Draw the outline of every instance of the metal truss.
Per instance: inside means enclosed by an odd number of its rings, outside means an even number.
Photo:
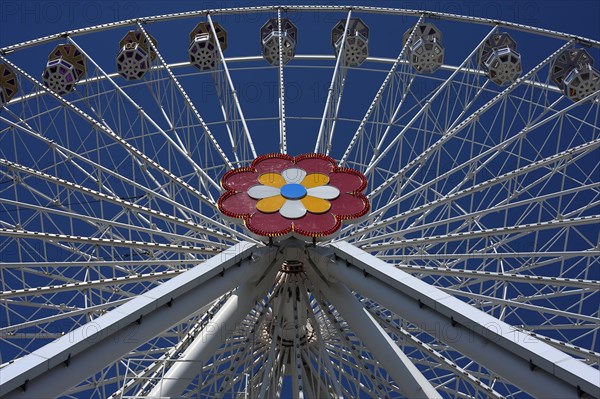
[[[240,161],[244,161],[256,158],[257,154],[241,107],[239,98],[228,68],[221,46],[216,46],[220,61],[219,67],[213,75],[221,104],[224,120],[227,121],[227,127],[232,147],[236,160],[237,166],[241,166]],[[210,14],[207,14],[208,20],[213,37],[218,37]]]
[[[314,252],[313,262],[318,263],[322,273],[327,273],[330,279],[344,283],[368,297],[442,341],[449,341],[452,347],[537,397],[558,398],[576,394],[582,390],[593,396],[600,394],[600,384],[597,380],[597,371],[555,348],[514,328],[503,322],[471,307],[458,299],[424,283],[347,243],[332,244],[333,256],[327,256],[325,251]]]
[[[341,242],[322,248],[306,247],[291,238],[276,247],[258,248],[255,244],[241,243],[126,303],[3,369],[2,395],[12,398],[57,395],[110,362],[122,357],[148,339],[191,315],[235,287],[239,287],[212,307],[211,316],[189,333],[180,345],[181,355],[167,363],[168,357],[148,365],[143,373],[124,383],[123,389],[137,389],[138,394],[129,397],[172,397],[218,385],[221,393],[252,381],[248,395],[262,397],[280,392],[282,373],[292,376],[294,396],[321,394],[339,396],[368,392],[378,395],[395,391],[409,398],[440,398],[444,387],[418,368],[424,358],[415,355],[415,349],[438,361],[443,375],[449,375],[480,387],[493,396],[501,396],[491,385],[479,383],[486,378],[480,369],[479,377],[459,364],[458,355],[467,357],[495,375],[537,397],[557,398],[570,396],[597,397],[600,392],[597,370],[546,343],[507,324],[347,243]],[[353,375],[359,383],[354,389],[346,383],[332,384],[345,373]],[[348,354],[363,363],[358,369],[348,363]],[[364,371],[377,383],[362,385]],[[419,334],[429,335],[434,341],[426,342]],[[230,377],[247,375],[249,380]],[[223,373],[224,366],[234,374]],[[450,348],[455,354],[448,358]]]
[[[243,242],[155,288],[70,333],[13,364],[2,369],[2,379],[0,395],[8,397],[40,397],[57,396],[108,363],[121,357],[145,339],[149,339],[192,314],[201,307],[246,281],[260,280],[267,267],[275,261],[274,249],[258,250],[254,244]]]
[[[0,62],[13,69],[20,90],[0,111],[0,396],[117,399],[167,396],[225,398],[305,397],[464,398],[599,397],[600,337],[600,236],[599,211],[600,91],[573,102],[560,84],[549,79],[555,62],[563,51],[583,48],[600,61],[600,41],[508,22],[439,12],[376,7],[279,5],[194,11],[131,19],[60,33],[0,48]],[[228,169],[247,166],[261,152],[303,153],[315,149],[367,175],[370,211],[360,222],[344,226],[330,240],[309,245],[292,240],[263,242],[221,215],[216,202],[222,191],[219,180]],[[257,35],[254,22],[275,17],[281,32],[283,16],[299,26],[301,47],[289,64],[266,65],[257,45],[225,53],[217,45],[217,69],[203,72],[169,49],[168,25],[205,21],[215,36],[215,22]],[[367,22],[380,18],[395,22],[408,39],[377,44],[362,66],[348,66],[323,43],[304,42],[303,28],[313,21],[347,21],[361,17]],[[119,28],[159,39],[149,47],[157,55],[143,79],[127,81],[115,70],[113,56],[95,44],[120,35]],[[49,48],[58,43],[73,45],[84,55],[88,69],[73,91],[62,96],[42,84],[39,67]],[[479,64],[480,49],[491,36],[504,32],[528,39],[518,42],[524,73],[506,86],[497,86]],[[410,43],[421,23],[435,23],[444,33],[444,43],[461,40],[434,74],[421,73],[411,66]],[[244,81],[263,82],[273,90],[265,103],[251,104],[244,92]],[[290,96],[300,76],[307,81],[301,98]],[[209,95],[196,91],[199,82],[207,87]],[[279,60],[285,51],[279,34]]]

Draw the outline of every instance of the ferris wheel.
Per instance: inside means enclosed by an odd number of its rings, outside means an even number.
[[[126,20],[46,36],[0,49],[0,396],[8,398],[550,398],[600,398],[600,98],[600,41],[508,22],[427,11],[355,6],[291,6],[286,5],[196,11]]]

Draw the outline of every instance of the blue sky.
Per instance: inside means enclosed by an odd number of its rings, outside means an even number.
[[[276,3],[252,1],[57,1],[3,0],[0,4],[0,47],[62,31],[130,18],[202,9],[249,6]],[[497,19],[600,39],[600,1],[590,1],[547,1],[349,1],[343,2],[311,2],[303,4],[350,4],[430,10]],[[328,68],[309,76],[300,68],[287,68],[286,75],[288,115],[321,115],[331,72]],[[255,118],[276,113],[276,84],[274,70],[262,62],[259,66],[263,68],[252,75],[239,70],[233,73],[246,117]],[[226,57],[259,54],[258,30],[267,18],[273,17],[272,13],[243,19],[215,17],[229,33],[230,41]],[[371,30],[370,54],[374,56],[395,57],[401,46],[393,37],[402,35],[415,21],[406,19],[400,24],[384,16],[362,15]],[[361,119],[387,70],[387,66],[380,66],[381,71],[373,72],[368,82],[359,79],[367,74],[349,74],[341,116]],[[328,34],[333,25],[343,14],[315,16],[303,16],[299,34],[298,53],[332,54]],[[152,25],[147,29],[159,39],[159,49],[169,63],[186,60],[187,34],[200,18],[194,18],[161,25]],[[454,25],[441,21],[439,25],[444,33],[447,63],[457,65],[490,28],[483,26]],[[114,72],[114,60],[118,47],[118,41],[123,34],[123,29],[107,33],[101,42],[90,36],[77,37],[78,43],[94,56],[107,72]],[[217,109],[217,101],[205,101],[215,96],[210,76],[181,77],[183,84],[202,107],[201,113],[210,123],[222,119]],[[522,52],[524,68],[526,72],[557,47],[549,46],[549,40],[515,32],[515,37]],[[289,124],[289,148],[292,155],[313,150],[316,121]],[[250,125],[259,154],[275,150],[276,124],[272,122],[255,122]],[[16,61],[35,77],[39,77],[44,66],[51,45],[32,52],[26,51],[14,55]],[[356,124],[351,122],[339,122],[333,156],[338,157],[349,137],[356,129]],[[131,93],[136,100],[148,92]],[[596,67],[600,66],[600,58],[596,50]],[[297,4],[297,1],[283,1],[278,4]]]

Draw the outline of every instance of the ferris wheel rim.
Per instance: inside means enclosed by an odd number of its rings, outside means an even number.
[[[555,31],[501,20],[424,10],[414,10],[395,8],[341,5],[331,6],[305,5],[276,5],[272,6],[264,6],[209,9],[130,19],[83,28],[66,31],[11,45],[0,48],[0,54],[7,54],[20,49],[70,36],[75,36],[92,32],[126,26],[134,26],[139,23],[148,23],[178,19],[201,17],[208,15],[221,15],[234,14],[242,12],[262,12],[266,13],[279,10],[294,11],[344,11],[353,10],[361,12],[380,14],[391,13],[395,15],[416,17],[423,15],[436,19],[444,19],[483,24],[490,26],[498,26],[565,39],[571,39],[595,47],[600,47],[600,40]]]
[[[437,276],[431,284],[435,286],[441,283],[445,278],[459,280],[468,273],[473,273],[464,279],[474,278],[471,283],[467,282],[462,286],[458,283],[444,287],[444,292],[449,295],[461,296],[471,303],[483,303],[492,313],[496,309],[513,304],[515,297],[511,296],[508,300],[495,294],[490,288],[483,289],[485,281],[494,282],[494,286],[498,286],[503,282],[516,282],[529,283],[532,278],[530,273],[536,274],[536,262],[530,267],[526,264],[522,269],[516,268],[514,273],[507,273],[503,271],[495,272],[489,272],[484,269],[470,270],[464,269],[463,273],[461,269],[451,271],[451,262],[440,262],[439,266],[427,268],[416,264],[412,265],[408,262],[403,264],[405,260],[427,259],[428,255],[432,259],[437,256],[436,260],[447,258],[456,259],[454,258],[469,259],[469,255],[481,256],[481,259],[488,258],[503,263],[503,257],[512,256],[516,259],[524,258],[529,259],[544,257],[555,259],[574,257],[578,259],[587,259],[598,256],[600,250],[595,252],[591,249],[572,251],[547,251],[537,247],[537,238],[532,252],[510,253],[497,252],[494,244],[489,247],[493,252],[471,253],[467,251],[463,253],[442,251],[433,249],[431,253],[426,252],[428,248],[435,244],[436,240],[446,243],[458,237],[450,233],[429,239],[428,246],[422,245],[426,238],[418,242],[419,238],[411,237],[405,239],[399,232],[393,233],[385,233],[385,227],[390,225],[392,229],[400,224],[393,225],[397,220],[383,218],[385,211],[398,203],[386,204],[380,204],[383,196],[378,199],[378,214],[370,214],[369,224],[357,229],[351,226],[341,230],[341,235],[333,238],[332,243],[342,242],[349,239],[354,244],[373,254],[379,254],[383,259],[408,272],[418,274],[427,279],[429,275]],[[323,8],[307,6],[273,6],[271,7],[258,7],[227,9],[223,11],[213,10],[196,11],[188,13],[174,14],[130,20],[70,31],[61,34],[48,36],[42,38],[3,48],[0,52],[3,56],[15,51],[57,39],[67,36],[72,43],[76,43],[71,37],[87,33],[98,32],[107,29],[136,25],[144,31],[145,28],[151,26],[150,23],[177,19],[191,18],[201,16],[218,15],[248,11],[263,12],[272,12],[277,11],[279,19],[281,11],[285,10],[298,11],[321,11],[325,10],[344,11],[348,12],[348,20],[350,16],[350,11],[373,13],[384,13],[392,10],[398,15],[408,15],[421,18],[426,17],[435,17],[451,19],[457,17],[453,15],[420,11],[414,15],[409,13],[418,11],[395,9],[389,9],[374,7],[349,7],[339,6]],[[57,235],[50,233],[28,231],[24,229],[20,229],[16,226],[12,229],[4,227],[2,233],[9,236],[22,237],[43,237],[46,241],[51,242],[60,238],[66,242],[78,242],[108,244],[116,244],[143,249],[150,249],[154,243],[149,241],[145,243],[141,241],[129,240],[119,241],[115,239],[99,238],[95,236],[85,237],[80,237],[72,235]],[[596,48],[600,47],[600,42],[536,28],[529,28],[522,25],[506,23],[501,21],[490,20],[467,17],[461,17],[460,21],[477,23],[494,26],[491,33],[498,27],[520,30],[535,34],[543,34],[562,39],[568,40],[568,45],[578,42],[588,44]],[[517,233],[521,233],[541,230],[559,225],[567,230],[569,226],[576,226],[597,223],[598,215],[583,215],[577,213],[570,215],[559,215],[553,225],[535,226],[524,222],[520,224],[511,225]],[[538,155],[530,159],[519,153],[515,152],[518,157],[533,164],[540,162],[550,168],[560,155],[562,159],[583,157],[587,154],[600,146],[599,138],[561,152],[554,153],[549,157],[539,159]],[[598,280],[583,278],[581,272],[577,278],[565,277],[561,275],[556,277],[542,275],[539,283],[562,287],[592,291]],[[543,310],[548,311],[549,317],[543,321],[551,323],[553,319],[563,317],[578,320],[578,322],[588,322],[583,326],[587,328],[597,321],[597,318],[584,312],[571,309],[563,310],[554,308],[554,303]],[[219,241],[215,246],[221,248],[226,248],[225,242],[234,242],[247,238],[240,230],[230,229],[223,226],[216,225],[214,232],[207,230],[207,237],[214,238],[219,232]],[[489,239],[490,235],[501,242],[504,230],[497,227],[486,229],[484,224],[480,222],[475,230],[467,232],[472,234],[459,237],[471,237]],[[427,224],[409,226],[402,232],[409,233],[421,232],[425,233],[435,231],[435,227],[445,223],[449,224],[448,219],[436,216],[437,218]],[[391,167],[380,166],[368,160],[362,166],[356,159],[348,163],[354,166],[369,167],[369,171],[374,175],[378,173],[391,179],[395,170]],[[39,170],[22,165],[3,161],[2,166],[43,177],[50,181],[56,182],[57,177],[47,173],[42,175]],[[129,266],[141,265],[158,263],[158,260],[138,261],[134,260],[121,262],[114,260],[106,262],[93,258],[89,258],[90,265],[106,265],[111,262],[115,264],[120,263]],[[141,274],[117,280],[120,285],[129,282],[157,281],[161,277],[150,274]],[[444,65],[440,68],[446,72],[471,74],[474,75],[485,76],[480,70],[463,67],[454,67],[450,65]],[[540,88],[556,93],[561,90],[556,86],[539,82],[520,79],[517,85],[521,85]],[[175,244],[171,245],[160,244],[159,248],[163,248],[174,253],[180,252],[201,253],[199,247],[190,246],[186,247],[179,247]],[[157,72],[161,70],[172,73],[171,69],[191,65],[187,62],[170,64],[161,59],[163,65],[156,68]],[[579,192],[586,189],[595,190],[598,186],[594,182],[577,189],[566,189],[561,185],[559,195],[565,196],[567,192]],[[175,260],[167,260],[164,264],[174,267],[198,264],[198,260],[190,259],[185,261]],[[221,54],[224,63],[233,62],[257,61],[260,57],[254,56],[226,58]],[[323,55],[297,55],[298,59],[335,60],[341,57]],[[109,81],[118,74],[105,74],[90,80],[82,80],[83,84],[99,81]],[[41,292],[45,294],[74,288],[69,282],[62,287],[47,287]],[[397,60],[391,58],[371,57],[366,60],[384,64],[394,64]],[[493,210],[488,208],[478,209],[463,212],[475,218]],[[580,357],[585,349],[580,348],[568,342],[567,352]],[[134,224],[130,230],[146,234],[152,234],[152,228]],[[98,218],[94,219],[92,215],[83,214],[82,221],[107,223],[109,221]],[[175,221],[179,225],[200,230],[200,226],[195,226],[186,222],[185,218],[181,217]],[[12,99],[8,106],[25,101],[31,98],[29,94]],[[425,252],[415,252],[407,253],[399,251],[409,244]],[[64,266],[68,263],[54,262],[46,262],[38,267],[59,267]],[[126,205],[132,209],[142,209],[147,212],[151,211],[152,207],[141,208],[137,202],[133,201]],[[542,336],[541,334],[527,331],[527,324],[518,330],[531,337]],[[548,341],[555,347],[564,346],[566,342],[548,337]],[[522,309],[536,311],[535,305],[528,302],[520,305]],[[163,237],[178,237],[185,239],[185,234],[165,232]],[[6,298],[22,295],[30,291],[19,291],[10,293],[5,292]],[[166,279],[180,274],[182,270],[177,269],[163,275]],[[199,237],[188,237],[189,242],[195,242],[201,244],[207,244]],[[495,204],[493,209],[505,209],[501,207],[512,207],[515,203],[508,202],[506,206],[501,204]],[[100,279],[91,281],[95,286],[100,287],[108,284]],[[496,396],[500,396],[499,392],[493,391],[493,383],[484,387]],[[435,352],[438,360],[443,359],[443,351],[436,352],[433,348],[431,353]],[[373,194],[375,199],[383,192],[379,189],[367,194]],[[400,327],[394,326],[396,334],[407,333]],[[181,210],[185,212],[192,210],[187,204],[182,204]],[[464,195],[464,191],[472,187],[469,186],[451,195]],[[581,292],[581,298],[578,302],[583,305],[587,294]],[[18,263],[7,264],[7,269],[18,268]],[[374,303],[372,313],[377,318],[376,312],[380,310]],[[533,126],[552,119],[535,120]],[[579,179],[574,177],[573,180],[578,183],[585,183],[585,179]],[[461,369],[462,376],[469,376],[468,370]],[[124,224],[115,222],[113,227],[122,228]],[[426,343],[421,343],[420,351],[428,348]],[[535,198],[521,201],[526,204],[536,200]],[[159,199],[166,201],[167,195],[158,195]],[[596,94],[590,94],[584,100],[593,99]],[[487,144],[488,149],[485,151],[490,151],[496,147]],[[3,203],[10,204],[11,200],[0,199]],[[570,109],[576,108],[576,103],[565,108]],[[280,76],[284,67],[280,63],[279,68]],[[81,263],[76,258],[70,265]],[[243,158],[238,164],[242,164],[249,161]],[[208,248],[207,253],[219,250]],[[113,197],[111,201],[118,201],[119,197]],[[386,250],[399,250],[396,252],[383,252]],[[231,169],[236,162],[232,160],[230,166]],[[84,186],[76,187],[83,192]],[[46,94],[45,91],[31,95]],[[592,106],[598,105],[598,98]],[[409,331],[407,336],[415,337]],[[36,204],[28,204],[32,209]],[[279,48],[281,59],[281,40]],[[243,115],[239,120],[245,122]],[[503,178],[506,176],[501,174],[498,178]],[[292,115],[287,120],[294,120]],[[285,140],[282,148],[286,149]],[[566,171],[559,171],[566,176]],[[372,392],[379,392],[375,387]],[[379,322],[386,321],[380,317]],[[99,196],[98,191],[92,194]],[[205,201],[210,204],[211,198]],[[494,95],[498,92],[490,90]],[[543,192],[540,191],[539,196],[542,197]],[[171,75],[176,81],[176,75]],[[280,113],[286,111],[280,108]],[[209,121],[206,125],[212,127]],[[519,173],[524,173],[519,167]],[[329,137],[330,143],[333,135]],[[400,216],[395,213],[393,217]],[[172,174],[177,177],[177,172]],[[61,215],[57,210],[56,215]],[[427,368],[426,364],[420,365]],[[8,121],[2,117],[2,121]],[[106,304],[110,306],[114,302]],[[563,341],[569,341],[566,337]],[[554,240],[558,235],[551,238]],[[197,190],[199,196],[201,191]],[[165,214],[160,217],[169,216]],[[337,120],[337,113],[334,119]],[[200,124],[203,123],[200,117]],[[360,122],[358,119],[353,122]],[[18,131],[19,126],[15,125]],[[560,295],[561,291],[555,294]],[[342,160],[346,160],[345,155]],[[126,176],[122,176],[124,181]],[[471,285],[476,285],[472,289]],[[402,185],[401,189],[406,188]],[[382,242],[377,243],[378,239]],[[480,284],[481,288],[476,287]],[[285,131],[285,125],[282,130]],[[259,246],[263,245],[259,242]]]

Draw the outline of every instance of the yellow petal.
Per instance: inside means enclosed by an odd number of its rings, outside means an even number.
[[[329,178],[327,175],[315,173],[316,174],[310,174],[305,177],[301,183],[305,188],[311,188],[325,185],[329,182]]]
[[[262,199],[257,202],[256,207],[259,211],[266,213],[270,213],[277,212],[282,207],[286,200],[283,196],[279,195],[274,196]]]
[[[279,188],[286,184],[286,182],[282,176],[278,173],[269,172],[264,174],[263,174],[259,177],[258,181],[264,185],[265,185]]]
[[[308,195],[301,199],[302,203],[307,210],[312,213],[325,213],[332,207],[329,201]]]

